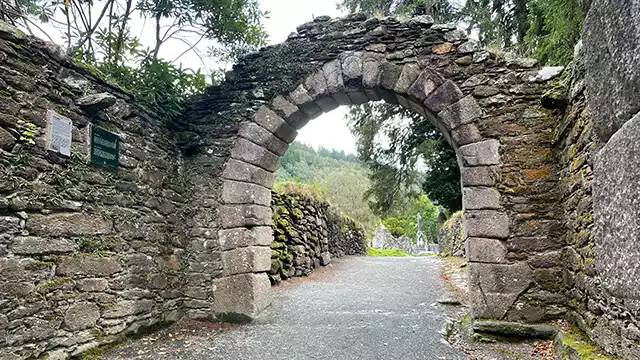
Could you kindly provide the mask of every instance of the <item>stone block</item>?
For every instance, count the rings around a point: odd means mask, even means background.
[[[297,135],[297,131],[274,112],[266,106],[263,106],[258,109],[253,118],[255,122],[276,136],[287,144],[293,142]]]
[[[410,87],[408,91],[409,96],[416,100],[420,103],[423,103],[430,94],[432,93],[444,83],[444,79],[438,72],[429,69],[425,69],[418,77],[414,83]]]
[[[364,89],[365,93],[371,102],[372,101],[381,101],[382,99],[380,95],[377,90],[373,89]]]
[[[324,266],[328,265],[331,261],[331,254],[328,252],[323,252],[320,257],[321,265]]]
[[[340,60],[334,60],[327,63],[323,66],[323,70],[324,76],[326,80],[327,87],[329,94],[333,94],[337,93],[344,92],[345,88],[341,66]]]
[[[492,139],[462,146],[458,149],[463,161],[463,166],[470,167],[479,166],[496,165],[500,164],[500,157],[499,150],[500,144],[498,140]]]
[[[271,108],[294,128],[300,129],[294,125],[301,123],[307,116],[294,104],[281,95],[277,95],[274,99],[271,104]]]
[[[225,276],[247,273],[254,273],[268,271],[271,266],[271,249],[267,246],[249,246],[222,252],[222,261]]]
[[[465,243],[467,260],[471,262],[490,263],[510,263],[507,259],[507,248],[503,241],[495,239],[479,238],[468,238]]]
[[[215,279],[213,285],[215,289],[214,294],[214,300],[212,306],[213,311],[222,319],[246,321],[250,321],[256,317],[270,302],[269,296],[271,285],[266,273],[253,273],[251,274],[242,274]]]
[[[74,252],[77,248],[75,241],[62,238],[44,238],[28,236],[24,237],[15,237],[10,248],[13,253],[17,255],[36,255],[57,254],[61,254]]]
[[[403,71],[403,67],[389,62],[381,62],[380,65],[379,74],[380,78],[379,82],[379,86],[384,89],[393,91],[398,80]]]
[[[345,91],[340,91],[342,92],[337,92],[332,94],[332,96],[338,105],[343,106],[347,106],[352,104],[350,99],[348,95]]]
[[[222,189],[222,201],[226,204],[253,204],[266,206],[270,206],[271,196],[271,191],[267,188],[254,184],[229,180],[223,180]]]
[[[631,120],[626,123],[611,137],[609,141],[595,156],[594,167],[593,202],[593,214],[595,221],[596,255],[596,267],[601,278],[603,287],[617,298],[640,299],[640,266],[629,266],[629,264],[636,264],[640,258],[640,229],[638,225],[640,201],[640,144],[640,113]]]
[[[465,228],[467,233],[467,237],[493,238],[504,239],[508,238],[510,234],[509,225],[510,227],[510,220],[508,215],[499,211],[487,210],[472,210],[470,211],[465,211]]]
[[[265,170],[261,168],[239,160],[230,159],[225,166],[222,176],[222,178],[227,179],[248,182],[263,186],[269,189],[273,187],[274,177],[275,177],[274,173]]]
[[[0,127],[0,149],[10,151],[16,143],[16,139],[13,135],[3,128]]]
[[[493,186],[497,183],[500,178],[500,168],[496,166],[479,166],[475,167],[465,167],[461,168],[461,181],[463,186]]]
[[[279,157],[265,148],[251,142],[243,138],[238,138],[236,141],[234,146],[231,151],[231,157],[234,159],[258,166],[268,171],[273,172],[276,170],[279,161]]]
[[[273,240],[273,231],[271,227],[267,226],[258,226],[260,227],[245,228],[225,229],[219,231],[219,240],[222,251],[230,250],[242,247],[253,246],[269,246]]]
[[[369,102],[370,100],[367,94],[364,90],[360,90],[358,91],[352,91],[347,93],[348,97],[349,97],[351,104],[363,104]]]
[[[446,80],[445,82],[427,96],[423,104],[434,113],[438,113],[443,110],[450,105],[454,103],[463,98],[463,93],[454,82],[450,80]]]
[[[98,278],[90,278],[86,279],[80,279],[76,280],[76,286],[79,291],[88,292],[101,292],[105,291],[108,287],[108,282],[106,279]]]
[[[291,99],[292,103],[298,107],[304,115],[296,121],[288,120],[291,127],[297,130],[301,129],[309,120],[317,117],[322,114],[322,110],[317,106],[307,91],[301,83],[298,87],[289,94],[289,98]]]
[[[326,113],[331,111],[334,110],[340,106],[340,105],[335,99],[333,96],[323,96],[315,99],[316,104],[322,111]]]
[[[284,155],[288,149],[288,144],[283,141],[264,128],[257,124],[252,122],[244,122],[240,127],[238,135],[258,145],[259,145],[280,156]]]
[[[123,317],[150,312],[155,306],[155,301],[146,299],[142,299],[140,300],[118,300],[115,304],[111,305],[103,310],[102,317],[106,319],[122,318]]]
[[[94,276],[99,277],[106,276],[110,276],[122,271],[122,267],[118,258],[83,256],[63,257],[56,269],[56,274],[60,276]]]
[[[437,115],[444,122],[448,129],[455,129],[460,126],[471,123],[482,116],[482,110],[473,96],[467,96],[447,107]]]
[[[383,60],[383,56],[380,56],[376,54],[366,53],[363,58],[363,86],[369,89],[373,89],[378,87],[380,83],[380,64]]]
[[[30,216],[26,224],[27,228],[31,235],[39,235],[55,237],[95,235],[104,235],[112,233],[113,229],[113,220],[106,219],[99,215],[94,215],[79,213],[57,213],[48,215],[36,215]]]
[[[304,85],[309,95],[312,99],[316,99],[321,96],[325,96],[329,95],[327,84],[325,77],[323,72],[319,71],[307,77],[305,81]]]
[[[520,295],[528,288],[532,281],[532,271],[526,263],[505,264],[468,263],[469,279],[469,291],[472,315],[475,318],[492,319],[503,320],[509,309],[513,307],[515,302]]]
[[[460,146],[482,141],[483,139],[479,131],[479,130],[475,124],[466,124],[456,128],[452,132],[452,138],[454,142],[457,146]]]
[[[479,43],[473,40],[470,40],[458,46],[457,51],[460,54],[466,54],[473,53],[481,49],[480,48]]]
[[[341,55],[343,80],[346,87],[349,88],[360,88],[363,75],[363,62],[362,53],[358,52],[351,52]]]
[[[414,83],[417,79],[420,74],[421,74],[420,69],[417,64],[406,64],[402,67],[402,71],[394,87],[394,91],[400,94],[404,94],[408,93],[409,89]]]
[[[71,331],[75,331],[82,330],[94,327],[100,317],[100,310],[96,304],[88,302],[80,302],[82,303],[77,303],[70,306],[65,313],[64,320],[64,329]]]
[[[550,325],[536,324],[527,324],[499,321],[475,321],[472,327],[475,332],[485,333],[502,336],[524,338],[553,339],[558,333],[558,328]]]
[[[497,209],[501,209],[500,202],[500,193],[496,190],[492,188],[476,187],[463,187],[463,202],[465,210]]]
[[[270,207],[255,205],[223,205],[219,211],[219,217],[222,228],[226,229],[243,227],[264,226],[270,226],[272,222],[272,212]]]

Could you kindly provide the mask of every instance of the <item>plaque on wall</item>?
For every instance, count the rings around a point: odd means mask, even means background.
[[[72,121],[68,118],[61,115],[52,110],[47,110],[46,116],[47,124],[46,134],[47,138],[46,145],[45,144],[47,150],[54,151],[66,156],[70,156],[72,137],[72,127],[73,129]]]
[[[108,169],[113,170],[117,169],[119,164],[119,139],[118,135],[95,125],[90,124],[90,160],[92,164]]]

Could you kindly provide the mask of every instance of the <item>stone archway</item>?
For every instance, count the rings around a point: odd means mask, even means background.
[[[518,321],[536,322],[559,316],[565,311],[563,298],[555,294],[561,273],[560,251],[562,247],[556,205],[556,177],[551,156],[555,116],[540,107],[540,96],[552,85],[547,83],[560,69],[535,69],[535,61],[493,54],[481,49],[461,31],[450,25],[434,25],[429,17],[415,17],[405,23],[392,18],[367,19],[359,15],[337,20],[320,17],[314,22],[303,25],[283,44],[267,48],[247,57],[228,74],[226,82],[195,102],[185,119],[201,137],[199,151],[192,161],[196,164],[213,163],[212,169],[203,176],[216,178],[199,185],[199,189],[213,194],[219,205],[219,213],[207,210],[208,223],[195,225],[209,239],[218,239],[219,248],[212,247],[210,253],[220,251],[223,265],[222,276],[212,282],[215,289],[212,310],[217,316],[230,314],[252,317],[266,306],[270,284],[265,272],[270,268],[271,219],[270,198],[274,175],[279,160],[302,127],[309,121],[340,106],[383,100],[400,105],[422,115],[437,125],[457,153],[461,171],[468,251],[470,299],[473,317]]]

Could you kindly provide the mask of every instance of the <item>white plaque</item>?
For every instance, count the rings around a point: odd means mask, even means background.
[[[47,139],[46,148],[49,150],[54,151],[67,156],[71,156],[70,152],[72,137],[72,121],[68,118],[61,115],[52,110],[48,110],[46,115],[47,123]]]

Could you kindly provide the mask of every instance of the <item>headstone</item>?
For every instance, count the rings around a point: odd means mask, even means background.
[[[72,139],[72,130],[73,126],[71,120],[59,114],[52,110],[48,110],[46,114],[47,125],[46,134],[47,138],[46,147],[47,150],[54,151],[66,156],[70,156],[71,143]]]

